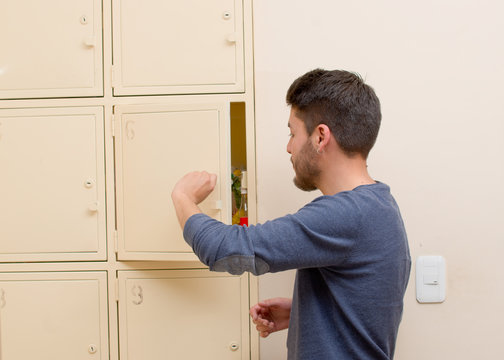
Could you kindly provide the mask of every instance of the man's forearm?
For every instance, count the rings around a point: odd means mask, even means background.
[[[200,208],[189,198],[186,195],[178,193],[172,193],[172,198],[178,220],[180,225],[183,231],[186,222],[192,215],[196,214],[201,213]]]

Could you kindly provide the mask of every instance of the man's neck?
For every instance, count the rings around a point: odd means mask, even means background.
[[[332,195],[344,191],[350,191],[361,185],[367,185],[376,183],[368,174],[366,160],[360,157],[345,157],[327,167],[325,167],[320,176],[318,184],[318,187],[324,195]]]

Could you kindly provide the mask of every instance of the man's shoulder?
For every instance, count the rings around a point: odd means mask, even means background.
[[[348,206],[352,207],[361,202],[367,202],[365,203],[376,201],[383,198],[391,198],[390,187],[382,182],[377,182],[373,184],[368,184],[359,186],[351,190],[339,192],[333,195],[322,195],[316,198],[306,205],[311,205],[323,207],[326,206],[331,207]]]

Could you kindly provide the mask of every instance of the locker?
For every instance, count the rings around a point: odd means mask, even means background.
[[[0,53],[0,99],[90,96],[103,96],[101,0],[79,0],[69,1],[47,0],[2,0],[0,7],[0,42],[2,51]]]
[[[106,271],[99,272],[50,272],[28,273],[0,273],[0,358],[4,360],[24,360],[28,359],[51,360],[60,360],[109,359],[108,347],[107,297]]]
[[[205,214],[231,224],[231,166],[237,166],[254,168],[252,142],[253,115],[252,2],[243,0],[72,0],[0,0],[0,360],[45,360],[194,359],[239,360],[258,359],[258,335],[251,331],[248,312],[250,301],[256,301],[256,285],[248,275],[239,276],[205,271],[183,238],[170,197],[174,183],[191,170],[205,170],[219,175],[215,190],[200,206]],[[250,132],[240,138],[243,149],[240,165],[231,162],[230,124],[237,116]],[[239,102],[239,115],[229,110]]]
[[[22,261],[93,260],[106,259],[106,226],[103,111],[101,107],[67,108],[1,109],[0,115],[0,262]]]
[[[163,270],[159,271],[119,271],[119,327],[121,360],[197,359],[220,360],[249,359],[248,335],[248,275],[236,276],[220,273],[212,273],[206,270]]]
[[[203,212],[221,221],[229,221],[230,192],[229,143],[229,111],[224,111],[224,104],[201,104],[165,105],[117,106],[115,110],[116,178],[117,223],[120,260],[194,260],[195,256],[183,239],[182,234],[171,199],[171,191],[176,182],[185,174],[194,170],[204,170],[218,174],[217,187],[200,206]]]
[[[198,0],[147,0],[143,1],[127,0],[113,0],[114,20],[113,36],[114,42],[114,64],[113,79],[114,95],[211,93],[244,92],[243,4],[241,0],[214,0],[210,1]]]

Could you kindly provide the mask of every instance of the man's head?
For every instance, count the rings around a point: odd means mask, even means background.
[[[353,73],[339,70],[330,71],[317,69],[307,73],[295,80],[288,90],[286,98],[287,102],[303,121],[309,136],[319,123],[327,125],[340,147],[346,155],[351,156],[360,155],[366,159],[377,138],[381,120],[380,102],[372,88],[364,83],[361,77]]]

